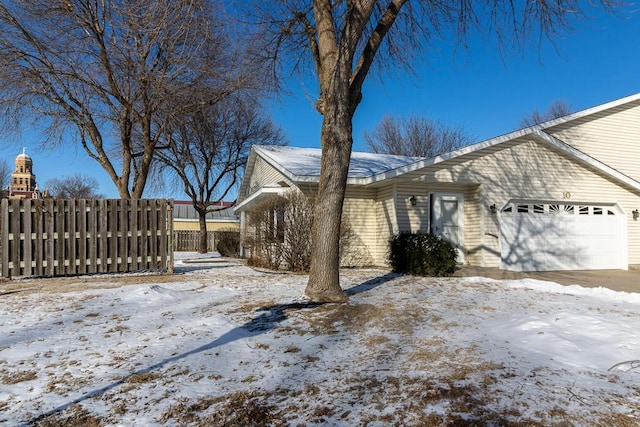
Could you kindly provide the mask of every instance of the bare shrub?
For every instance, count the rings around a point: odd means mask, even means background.
[[[249,265],[300,272],[306,272],[310,270],[311,254],[311,231],[313,222],[314,200],[297,191],[290,191],[280,196],[276,196],[257,205],[247,213],[247,233],[244,243],[249,251],[248,261]],[[343,218],[341,229],[341,255],[346,254],[349,243],[355,236],[346,218]]]
[[[260,203],[248,212],[247,217],[247,229],[250,230],[246,235],[244,244],[249,248],[248,264],[253,266],[279,269],[282,263],[282,246],[281,237],[284,233],[281,230],[282,221],[278,221],[285,200],[279,195],[264,202]]]
[[[238,230],[228,229],[217,231],[219,236],[219,240],[216,246],[216,250],[223,256],[228,257],[236,257],[239,251],[239,243],[240,239]]]

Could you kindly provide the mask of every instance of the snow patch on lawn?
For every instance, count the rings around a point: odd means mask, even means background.
[[[528,422],[581,424],[622,418],[637,422],[640,415],[640,337],[639,294],[529,280],[501,281],[483,278],[418,278],[374,270],[344,270],[340,281],[351,297],[348,304],[311,305],[302,297],[307,277],[254,270],[231,260],[190,264],[183,261],[202,257],[195,254],[179,254],[174,281],[155,281],[152,275],[140,283],[112,287],[117,278],[109,278],[109,286],[73,291],[73,287],[87,278],[68,278],[70,291],[62,293],[6,293],[0,297],[0,424],[19,425],[50,417],[92,417],[107,425],[214,424],[249,421],[280,425],[365,425],[451,423],[461,419],[487,424]]]

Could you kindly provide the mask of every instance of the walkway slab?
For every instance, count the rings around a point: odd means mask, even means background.
[[[525,278],[529,278],[555,282],[564,285],[580,285],[586,287],[605,287],[617,291],[640,293],[640,270],[592,270],[570,271],[526,272],[516,272],[503,270],[496,268],[469,266],[461,266],[454,275],[458,277],[470,277],[474,276],[487,277],[502,280],[513,280]]]

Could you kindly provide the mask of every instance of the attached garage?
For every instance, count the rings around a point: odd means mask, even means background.
[[[621,209],[616,205],[608,205],[593,203],[579,203],[532,201],[510,201],[502,210],[500,216],[500,242],[501,268],[514,271],[588,270],[597,269],[627,269],[625,217]]]

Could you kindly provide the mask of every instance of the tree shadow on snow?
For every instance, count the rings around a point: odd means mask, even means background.
[[[279,324],[288,318],[290,312],[317,308],[325,304],[312,302],[295,302],[291,303],[261,307],[256,310],[258,315],[245,323],[227,332],[211,342],[191,350],[163,360],[146,368],[134,372],[123,377],[119,380],[100,388],[91,391],[71,401],[57,407],[26,422],[22,426],[31,426],[46,418],[62,412],[77,404],[89,399],[100,396],[128,382],[137,375],[146,374],[164,367],[169,364],[199,353],[205,352],[235,341],[260,335],[275,329]],[[382,276],[374,278],[345,290],[347,295],[351,296],[372,290],[400,276],[392,273],[388,273]]]
[[[361,293],[370,291],[395,279],[402,275],[395,273],[387,273],[383,275],[374,278],[345,290],[345,293],[350,297]]]

